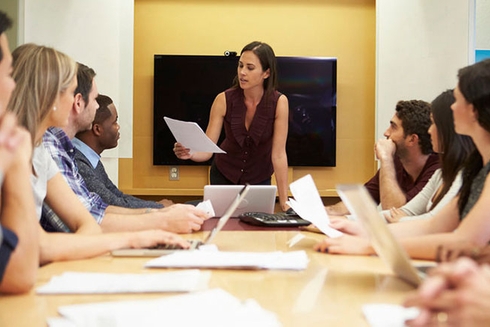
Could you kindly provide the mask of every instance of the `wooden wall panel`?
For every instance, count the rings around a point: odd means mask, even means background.
[[[335,196],[335,184],[342,182],[364,182],[376,171],[373,150],[374,139],[375,75],[375,0],[321,0],[292,1],[266,0],[262,1],[188,0],[175,1],[165,0],[135,0],[134,35],[134,86],[133,159],[121,159],[119,186],[126,192],[143,195],[200,195],[208,179],[208,167],[196,167],[180,166],[180,181],[169,181],[168,167],[152,165],[152,139],[153,57],[154,53],[177,54],[222,54],[224,49],[240,49],[252,40],[261,40],[272,45],[277,55],[338,57],[337,129],[337,167],[332,168],[292,167],[289,174],[290,182],[308,173],[312,174],[322,196]]]

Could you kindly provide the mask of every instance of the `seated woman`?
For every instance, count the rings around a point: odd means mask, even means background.
[[[158,230],[135,232],[102,234],[100,227],[76,196],[60,174],[56,164],[41,143],[42,137],[49,126],[64,127],[68,122],[68,117],[74,101],[74,92],[77,85],[77,64],[68,56],[51,48],[32,44],[26,44],[17,48],[13,53],[13,69],[12,76],[17,84],[7,108],[16,114],[20,125],[25,126],[30,133],[35,148],[32,163],[32,176],[31,181],[33,185],[37,216],[40,220],[43,200],[49,205],[71,230],[72,234],[60,233],[46,233],[39,224],[40,242],[40,260],[41,264],[53,261],[85,258],[100,255],[112,250],[123,248],[151,247],[163,243],[178,244],[185,248],[189,247],[189,243],[175,234]]]
[[[388,226],[412,258],[427,259],[434,259],[439,245],[451,246],[465,242],[472,241],[477,246],[485,246],[490,240],[490,234],[488,210],[488,203],[490,199],[490,178],[486,178],[490,170],[490,116],[490,60],[486,60],[459,70],[458,76],[458,84],[454,91],[455,101],[451,107],[453,111],[455,131],[460,134],[471,136],[476,148],[465,163],[463,172],[463,181],[461,189],[457,197],[452,200],[431,219],[402,222]],[[315,250],[333,253],[373,254],[374,252],[368,240],[360,236],[364,233],[359,226],[352,222],[336,220],[332,222],[332,227],[341,230],[347,234],[335,239],[326,239],[315,246]]]
[[[447,90],[434,99],[431,104],[431,125],[428,131],[431,136],[433,150],[440,155],[441,168],[436,171],[421,192],[404,206],[383,212],[385,217],[388,222],[406,221],[420,219],[427,219],[434,216],[438,212],[457,195],[460,189],[462,181],[462,168],[465,161],[474,149],[474,144],[469,136],[456,134],[454,127],[453,115],[450,107],[455,100],[451,90]]]

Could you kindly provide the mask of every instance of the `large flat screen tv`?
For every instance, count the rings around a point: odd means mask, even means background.
[[[179,160],[173,152],[174,139],[163,118],[165,116],[176,119],[197,122],[205,132],[209,119],[209,114],[212,103],[217,94],[230,87],[237,72],[239,56],[167,55],[156,54],[154,58],[154,110],[153,165],[209,165],[211,161],[196,163],[189,160]],[[277,57],[279,91],[287,96],[289,103],[289,128],[286,148],[289,166],[317,166],[334,167],[336,163],[336,83],[337,62],[336,58],[302,57]],[[218,146],[224,137],[223,131]]]

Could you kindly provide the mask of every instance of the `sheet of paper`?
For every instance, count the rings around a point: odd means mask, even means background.
[[[305,270],[309,261],[305,251],[278,252],[233,252],[211,251],[198,251],[180,251],[148,261],[144,266],[150,268],[209,268],[232,269],[268,269],[291,270]]]
[[[66,272],[61,275],[52,277],[48,283],[36,289],[37,294],[81,294],[104,293],[169,292],[187,292],[206,289],[210,276],[210,272],[202,272],[198,270],[187,270],[185,271],[168,272],[162,273],[140,274],[95,273],[71,272]]]
[[[211,217],[213,217],[216,215],[214,209],[210,200],[209,199],[198,203],[199,204],[195,207],[203,211]]]
[[[58,308],[58,312],[67,320],[74,323],[78,327],[128,327],[141,326],[150,327],[173,326],[208,326],[227,327],[231,326],[246,327],[252,326],[259,327],[280,327],[281,324],[275,314],[262,308],[255,300],[249,299],[243,301],[221,289],[213,289],[194,293],[150,300],[128,301],[119,301],[62,306]]]
[[[362,310],[365,317],[371,327],[405,327],[405,320],[410,320],[416,318],[419,314],[419,310],[414,307],[410,308],[406,308],[402,306],[398,305],[390,304],[384,304],[380,303],[378,304],[369,304],[363,305]]]
[[[77,325],[73,322],[65,318],[60,317],[57,317],[53,318],[48,318],[47,321],[47,326],[50,327],[77,327]]]
[[[302,218],[311,222],[326,235],[333,238],[343,235],[343,233],[330,227],[329,222],[330,222],[329,218],[315,184],[311,176],[309,174],[295,181],[290,184],[290,190],[295,199],[289,199],[288,204]]]
[[[223,153],[227,153],[221,149],[210,139],[207,136],[197,123],[193,122],[189,122],[172,119],[168,117],[163,117],[173,135],[177,141],[183,145],[191,150],[191,152],[202,152]]]

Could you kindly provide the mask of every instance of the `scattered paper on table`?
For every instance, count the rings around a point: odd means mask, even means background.
[[[280,327],[281,325],[275,313],[265,310],[253,298],[242,301],[222,289],[215,289],[199,292],[150,300],[121,301],[60,306],[58,310],[65,320],[73,322],[76,327],[126,327],[143,326],[147,327],[178,326],[249,327]],[[65,326],[61,325],[49,325],[52,327]]]
[[[57,317],[53,318],[49,318],[47,319],[47,323],[48,327],[77,327],[77,325],[73,322],[65,318],[60,317]]]
[[[202,272],[198,270],[180,271],[159,273],[137,274],[99,273],[71,272],[66,272],[61,275],[52,277],[48,283],[36,289],[37,294],[83,294],[106,293],[138,293],[161,292],[187,292],[205,289],[207,287],[210,276],[210,272]]]
[[[405,320],[410,320],[415,318],[419,315],[419,311],[416,307],[406,308],[400,305],[390,304],[367,304],[362,306],[362,310],[365,317],[371,327],[405,327]]]
[[[177,251],[177,252],[148,261],[144,266],[150,268],[208,268],[213,269],[217,268],[224,269],[267,269],[290,270],[305,270],[308,264],[308,258],[305,251],[279,252],[281,251],[271,252],[233,252],[211,251]]]

